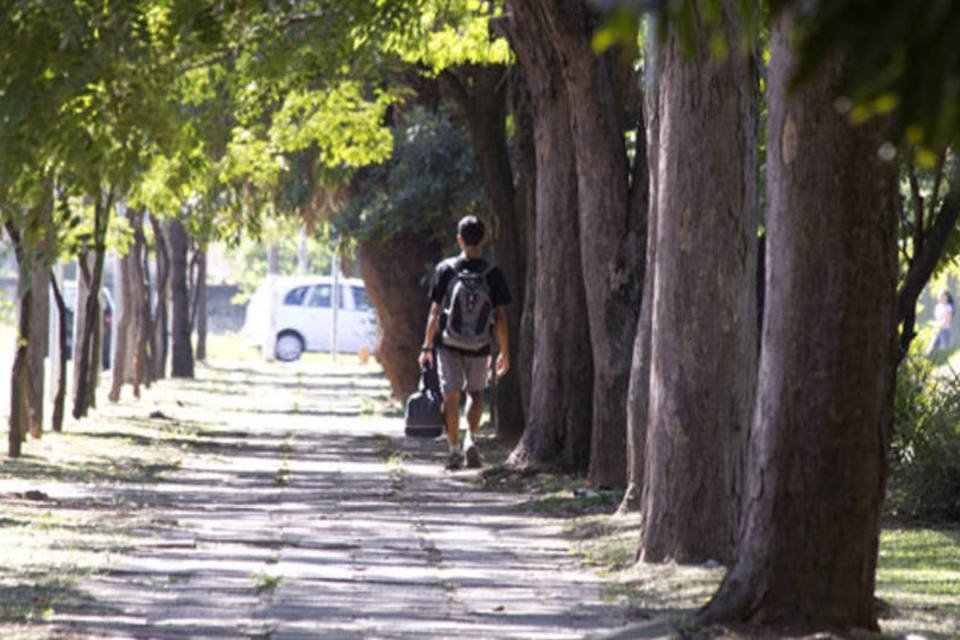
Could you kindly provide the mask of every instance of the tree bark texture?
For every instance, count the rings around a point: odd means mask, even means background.
[[[514,210],[523,223],[524,248],[524,294],[520,319],[518,344],[512,345],[513,365],[518,374],[522,407],[525,420],[529,413],[533,358],[536,273],[536,200],[536,158],[533,128],[532,106],[529,91],[521,70],[515,66],[511,72],[510,103],[514,124],[514,167],[516,187],[514,193],[515,201]]]
[[[49,347],[49,323],[50,309],[48,292],[50,269],[46,264],[46,258],[40,255],[35,255],[32,260],[30,275],[31,302],[32,307],[29,327],[28,350],[30,381],[28,398],[30,406],[29,434],[36,439],[42,436],[44,417],[44,399],[46,366],[45,362]]]
[[[377,313],[379,336],[376,352],[377,358],[391,386],[394,397],[403,399],[418,387],[419,376],[417,360],[422,342],[429,304],[427,290],[423,284],[427,279],[425,268],[441,259],[441,247],[437,244],[424,244],[421,240],[402,234],[396,234],[383,241],[364,241],[359,244],[360,267],[367,294]]]
[[[676,35],[670,35],[661,50],[659,74],[656,214],[657,238],[653,300],[649,403],[640,557],[646,561],[702,562],[710,559],[731,562],[736,543],[747,441],[754,398],[757,356],[755,284],[758,217],[757,123],[758,101],[756,60],[736,46],[723,63],[713,61],[705,50],[691,58],[683,53]],[[723,1],[727,17],[735,15],[732,0]]]
[[[580,254],[576,164],[574,156],[568,97],[556,53],[544,34],[537,14],[530,3],[511,3],[507,25],[508,34],[528,82],[533,108],[533,123],[536,152],[536,275],[534,325],[535,339],[530,404],[526,429],[509,459],[509,464],[520,467],[561,467],[570,471],[585,471],[589,462],[593,368]]]
[[[525,225],[516,208],[516,196],[507,143],[506,117],[508,81],[506,67],[502,65],[470,65],[443,73],[454,97],[466,113],[479,172],[483,180],[487,203],[495,220],[493,242],[494,260],[503,272],[511,291],[513,302],[506,308],[511,363],[520,342],[520,331],[526,281],[525,276]],[[518,439],[523,432],[524,420],[519,371],[515,369],[497,383],[497,436],[507,439]]]
[[[834,85],[842,73],[842,60],[828,60],[812,78],[796,89],[789,86],[794,60],[789,41],[791,18],[785,15],[773,31],[769,72],[769,108],[767,159],[767,255],[766,300],[756,418],[751,442],[746,504],[736,563],[702,616],[705,620],[746,622],[808,629],[839,628],[877,629],[874,593],[886,449],[892,413],[892,387],[896,349],[897,214],[894,199],[895,167],[878,159],[883,127],[875,121],[855,129],[834,109]]]
[[[151,379],[156,380],[164,378],[166,374],[166,365],[169,349],[169,322],[168,305],[170,286],[170,259],[166,234],[161,223],[157,220],[156,216],[151,215],[150,220],[154,238],[154,249],[156,269],[156,277],[155,304],[152,315],[152,321],[153,331],[150,338],[151,342],[152,364]]]
[[[171,377],[194,378],[194,356],[191,340],[190,308],[187,281],[187,256],[189,239],[183,224],[176,220],[171,220],[167,225],[167,235],[169,242],[170,268],[170,286],[172,306],[172,320],[171,343],[172,352]]]
[[[645,57],[645,83],[643,117],[643,131],[637,132],[638,146],[631,192],[635,207],[642,207],[645,201],[647,211],[645,265],[643,291],[631,361],[630,379],[627,397],[627,487],[618,512],[623,513],[639,512],[642,506],[650,384],[650,360],[652,345],[652,321],[653,295],[656,269],[657,212],[653,195],[657,192],[657,174],[648,167],[658,167],[657,152],[659,146],[657,62],[657,45],[653,26],[647,34]],[[640,153],[648,158],[641,174]],[[644,179],[646,179],[647,194],[642,193]],[[641,151],[641,140],[645,141]]]
[[[588,478],[594,486],[626,486],[626,405],[632,354],[643,285],[646,210],[631,199],[631,172],[625,144],[625,115],[617,87],[617,50],[598,56],[592,51],[591,36],[600,19],[584,2],[559,2],[555,0],[538,0],[541,20],[561,58],[569,101],[577,174],[581,259],[586,295],[594,369],[591,455]],[[646,180],[637,188],[646,193]],[[646,166],[642,152],[640,161]]]
[[[140,385],[150,385],[149,369],[152,354],[150,352],[151,346],[149,337],[152,333],[150,310],[148,271],[145,267],[146,263],[146,245],[143,229],[144,212],[140,211],[128,211],[131,227],[134,232],[134,241],[131,247],[133,258],[130,265],[130,285],[133,308],[135,331],[131,333],[131,359],[128,379],[133,385],[134,396],[140,398]]]

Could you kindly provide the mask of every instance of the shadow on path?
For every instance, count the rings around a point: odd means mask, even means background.
[[[558,524],[518,510],[522,497],[482,491],[462,481],[471,471],[454,477],[441,470],[445,446],[439,442],[411,442],[403,440],[401,419],[364,415],[360,407],[387,392],[385,382],[365,369],[312,365],[299,369],[244,364],[243,368],[222,365],[199,370],[200,379],[180,385],[160,413],[178,433],[175,443],[184,453],[178,469],[115,488],[115,498],[145,507],[152,515],[130,546],[116,551],[106,569],[81,583],[74,596],[80,605],[56,613],[55,628],[62,638],[206,638],[573,638],[621,627],[625,613],[601,597],[599,582],[577,568]],[[105,444],[122,433],[101,432]]]

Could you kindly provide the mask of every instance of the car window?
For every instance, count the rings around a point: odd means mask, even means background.
[[[303,302],[309,287],[305,286],[297,287],[289,291],[284,298],[283,303],[284,305],[295,306],[301,306]]]
[[[315,285],[311,291],[308,304],[312,307],[317,307],[330,308],[331,306],[332,288],[330,285]]]
[[[370,307],[369,301],[363,287],[355,287],[351,287],[354,303],[354,309],[360,311],[367,311]]]

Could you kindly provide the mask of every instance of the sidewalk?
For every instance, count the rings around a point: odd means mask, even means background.
[[[446,451],[442,443],[407,442],[402,436],[402,418],[375,415],[375,399],[387,391],[374,366],[247,364],[198,369],[198,381],[167,382],[163,400],[130,401],[101,411],[141,420],[149,413],[193,434],[185,443],[178,467],[157,481],[117,487],[113,499],[138,506],[151,516],[132,544],[110,554],[102,569],[78,584],[90,604],[52,616],[55,638],[297,638],[577,638],[621,629],[625,613],[601,597],[599,581],[577,566],[556,520],[545,520],[516,508],[524,496],[486,492],[462,481],[473,472],[446,473],[441,469]]]

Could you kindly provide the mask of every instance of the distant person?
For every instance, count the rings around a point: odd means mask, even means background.
[[[937,351],[946,350],[952,346],[952,324],[954,313],[954,304],[952,296],[948,291],[944,290],[939,294],[937,303],[934,310],[934,318],[936,334],[927,353],[931,354]]]
[[[476,436],[483,410],[483,399],[494,334],[499,348],[495,371],[498,378],[504,376],[510,367],[507,321],[504,307],[512,301],[502,270],[481,257],[485,230],[483,223],[474,216],[466,216],[459,221],[457,239],[462,253],[437,264],[429,296],[431,303],[419,361],[421,367],[436,360],[443,398],[443,410],[449,453],[446,468],[455,471],[465,465],[476,469],[483,464],[476,444]],[[459,406],[461,395],[465,390],[467,394],[466,412],[467,426],[464,448],[459,441]]]

